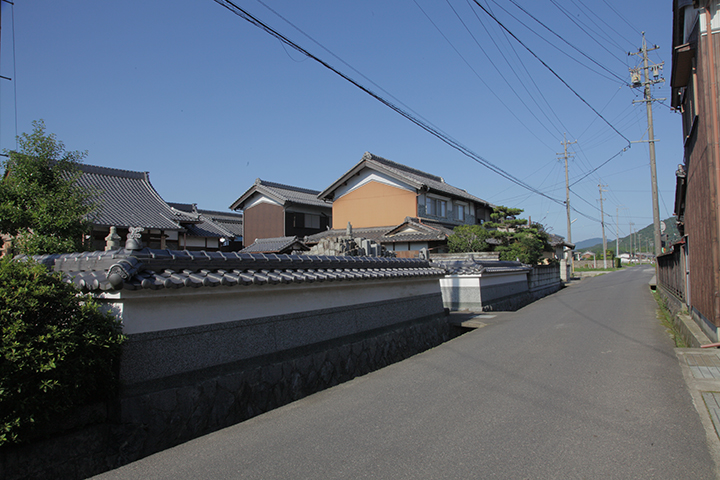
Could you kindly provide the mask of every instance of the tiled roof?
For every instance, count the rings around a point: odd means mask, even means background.
[[[449,274],[456,275],[479,274],[486,272],[493,273],[526,272],[532,270],[532,267],[525,265],[520,262],[512,261],[480,260],[469,259],[463,260],[439,260],[433,259],[431,264],[437,267],[442,268]]]
[[[561,236],[554,234],[548,234],[548,240],[550,245],[554,247],[559,246],[567,246],[574,249],[575,248],[575,244],[570,243],[566,242],[565,238]]]
[[[407,217],[404,222],[386,233],[381,239],[381,243],[387,243],[421,241],[445,241],[449,235],[453,233],[452,230],[434,222],[421,221],[417,218]]]
[[[357,228],[352,228],[352,237],[355,238],[361,237],[380,243],[385,234],[395,227],[391,226],[388,226],[386,227],[379,227]],[[309,245],[317,244],[319,241],[325,238],[336,238],[346,236],[346,229],[330,229],[305,237],[304,242]]]
[[[366,151],[360,162],[347,172],[334,183],[319,195],[320,198],[332,198],[334,190],[349,178],[364,167],[367,166],[406,182],[418,189],[425,187],[432,192],[440,193],[486,205],[493,208],[493,205],[486,201],[470,194],[464,190],[453,186],[446,183],[442,177],[424,172],[420,170],[409,167],[375,155]]]
[[[243,235],[243,216],[241,213],[229,212],[221,212],[209,210],[200,209],[196,210],[205,218],[208,218],[236,237]]]
[[[241,253],[287,253],[296,250],[301,250],[306,251],[310,249],[307,246],[295,236],[291,236],[287,237],[280,237],[272,238],[256,239],[252,244],[241,250]]]
[[[265,181],[258,178],[252,186],[239,198],[230,207],[231,210],[243,209],[242,204],[255,193],[266,195],[284,205],[288,203],[323,207],[330,209],[332,204],[319,199],[318,198],[319,191],[285,185],[277,183]]]
[[[225,213],[206,210],[201,210],[197,209],[196,204],[175,203],[173,202],[168,204],[173,210],[177,211],[192,219],[187,223],[183,222],[183,226],[187,229],[187,233],[192,236],[203,237],[225,237],[231,239],[242,235],[242,214],[230,212]]]
[[[453,231],[438,223],[423,220],[422,223],[416,218],[407,217],[404,223],[396,226],[357,228],[352,228],[352,235],[354,239],[359,237],[369,239],[381,244],[404,242],[444,241]],[[342,237],[346,235],[346,229],[333,229],[320,232],[306,237],[304,241],[309,245],[313,245],[319,242],[321,239]],[[411,226],[418,231],[415,232],[392,233],[395,232],[401,232],[405,226]]]
[[[133,251],[121,249],[108,252],[90,252],[34,257],[39,261],[64,274],[66,279],[80,288],[91,291],[134,290],[148,289],[152,290],[225,286],[238,287],[253,285],[291,284],[342,281],[354,281],[434,276],[438,277],[444,274],[443,270],[432,266],[425,260],[376,257],[346,257],[310,256],[157,250],[147,249]]]
[[[100,226],[133,227],[142,227],[147,229],[182,230],[180,221],[191,221],[192,218],[172,209],[160,196],[151,184],[149,178],[149,173],[124,170],[81,164],[79,166],[80,175],[77,180],[77,184],[94,192],[99,209],[92,219],[92,223]]]

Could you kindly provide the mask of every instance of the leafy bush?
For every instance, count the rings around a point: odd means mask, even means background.
[[[0,430],[0,445],[23,442],[32,437],[36,430],[55,415],[64,413],[77,406],[108,398],[117,386],[116,364],[123,339],[119,323],[111,314],[102,312],[98,303],[88,295],[82,295],[71,285],[63,281],[59,274],[49,273],[44,266],[33,262],[15,262],[6,257],[0,260]]]
[[[490,250],[490,245],[485,241],[490,237],[490,233],[482,225],[462,225],[454,228],[453,234],[448,236],[448,248],[451,253],[474,252],[481,252]]]

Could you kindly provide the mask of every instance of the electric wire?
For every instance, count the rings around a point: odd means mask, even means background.
[[[230,0],[213,0],[217,3],[236,15],[264,31],[275,38],[280,40],[292,48],[305,55],[352,84],[381,103],[474,161],[513,183],[534,193],[559,204],[564,204],[562,200],[554,198],[522,181],[463,145],[438,129],[425,122],[394,104],[337,69],[272,28]]]
[[[551,119],[546,115],[526,86],[508,60],[505,56],[491,33],[476,14],[476,16],[490,39],[498,50],[508,66],[518,79],[520,84],[538,108],[544,115],[548,122],[552,123]],[[475,43],[498,73],[507,85],[510,83],[490,57],[462,18],[448,0],[445,0],[455,15],[462,24]],[[554,135],[548,128],[545,123],[541,121],[527,104],[518,94],[514,88],[510,89],[533,117],[550,135]],[[415,3],[428,18],[434,26],[440,30],[415,0]],[[546,145],[550,150],[550,146]]]
[[[616,34],[630,44],[634,46],[634,42],[630,40],[621,33],[616,30],[613,26],[606,22],[603,18],[598,15],[593,8],[589,8],[588,6],[584,4],[582,0],[571,0],[574,4],[576,1],[581,4],[583,8],[581,10],[585,12],[589,12],[593,14],[597,19],[605,25]]]
[[[624,85],[628,83],[626,79],[618,75],[610,69],[604,66],[579,49],[556,32],[536,18],[521,6],[517,4],[515,0],[508,0],[524,13],[563,42],[599,67],[604,70],[617,79]],[[599,75],[608,78],[594,70],[568,54],[547,40],[524,23],[518,19],[516,20],[522,24],[522,25],[562,53],[581,65]],[[509,14],[503,7],[494,0],[490,0],[499,7]]]
[[[507,33],[502,31],[511,50],[517,59],[520,66],[525,72],[527,79],[531,82],[549,110],[555,117],[555,118],[562,128],[562,130],[553,124],[558,134],[560,134],[563,130],[568,132],[568,128],[564,125],[562,121],[546,98],[543,92],[536,83],[533,75],[531,75],[527,68],[526,63],[521,59],[514,46],[507,37]],[[551,124],[553,122],[540,106],[533,95],[529,91],[520,77],[497,45],[494,39],[494,36],[490,35],[491,39],[498,49],[523,87],[527,92],[530,97],[543,114]],[[487,30],[484,24],[481,20],[475,9],[472,9],[476,17],[483,27]],[[471,5],[469,0],[467,5]]]
[[[549,0],[557,9],[579,28],[585,32],[592,29],[584,25],[583,25],[570,14],[561,6],[554,0]],[[627,59],[622,59],[605,47],[605,45],[592,35],[588,34],[589,39],[590,38],[604,50],[609,54],[619,61],[620,63],[627,64]],[[615,45],[622,51],[623,49],[619,45]]]
[[[477,0],[473,1],[504,30],[509,34],[529,52],[534,57],[572,92],[577,97],[597,115],[621,137],[628,142],[628,149],[631,143],[626,137],[611,124],[593,107],[578,93],[559,75],[539,57],[493,15]]]
[[[474,74],[507,110],[517,120],[539,141],[549,148],[542,139],[535,134],[513,111],[476,71],[442,31],[426,11],[414,0],[414,3],[438,32]],[[550,133],[544,123],[540,121],[537,117],[517,93],[514,89],[511,89],[520,102],[525,106],[528,111],[536,120],[543,127]],[[476,42],[481,50],[491,64],[506,83],[509,83],[484,49]]]
[[[268,5],[262,0],[255,0],[260,4],[293,28],[302,35],[319,47],[364,79],[409,111],[424,121],[430,124],[430,122],[394,96],[379,85],[349,64],[337,55],[324,46],[287,19],[274,9]],[[285,42],[280,41],[283,46]]]

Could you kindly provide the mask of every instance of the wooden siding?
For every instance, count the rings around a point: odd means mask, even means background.
[[[690,299],[692,307],[714,325],[720,326],[720,319],[716,318],[714,303],[720,286],[716,284],[717,260],[713,253],[715,246],[720,240],[718,236],[718,188],[714,165],[711,139],[712,129],[710,101],[718,102],[717,98],[711,99],[709,72],[707,71],[705,45],[707,37],[702,37],[699,43],[696,57],[698,77],[698,87],[697,124],[685,142],[685,162],[687,169],[687,187],[685,221],[685,231],[688,237],[688,266],[690,282]],[[716,63],[720,54],[720,35],[712,34]],[[717,66],[713,66],[718,76],[720,76]]]
[[[282,206],[265,203],[260,203],[244,210],[244,223],[243,242],[246,246],[252,244],[256,239],[281,237],[285,236],[284,228],[285,224],[284,214],[284,210]]]
[[[417,198],[416,193],[372,181],[333,201],[333,229],[344,229],[349,221],[356,228],[362,228],[400,225],[406,217],[417,217]]]

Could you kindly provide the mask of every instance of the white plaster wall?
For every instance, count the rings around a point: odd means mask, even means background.
[[[486,273],[488,272],[482,274],[482,286],[490,286],[521,282],[527,282],[527,272],[492,273]]]
[[[386,175],[366,168],[347,181],[347,185],[342,185],[338,187],[335,193],[335,198],[336,200],[358,188],[368,183],[373,181],[398,188],[409,191],[416,192],[415,188]]]
[[[349,306],[367,303],[437,293],[441,293],[437,277],[422,277],[417,279],[370,280],[279,285],[252,285],[248,286],[185,288],[174,290],[124,290],[110,294],[102,294],[101,298],[122,320],[124,333],[131,334],[273,316],[328,308]]]
[[[282,206],[282,204],[266,196],[258,194],[254,194],[251,198],[247,200],[245,204],[244,209],[245,211],[251,207],[261,203],[268,203],[273,205]]]

